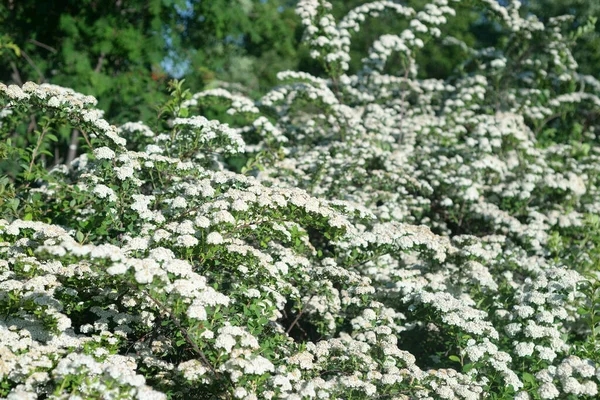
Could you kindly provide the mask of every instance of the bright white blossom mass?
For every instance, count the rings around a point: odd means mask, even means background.
[[[391,1],[367,2],[337,21],[327,0],[300,0],[297,8],[311,55],[324,67],[326,78],[289,70],[278,74],[280,84],[257,100],[220,88],[187,96],[174,89],[177,106],[156,132],[140,121],[112,127],[95,108],[95,99],[49,84],[0,85],[0,105],[13,111],[0,114],[1,132],[29,120],[30,113],[44,113],[53,125],[76,128],[88,135],[77,159],[46,171],[32,159],[27,184],[19,185],[0,219],[0,396],[10,399],[408,399],[597,399],[600,380],[600,145],[600,81],[578,74],[564,17],[542,22],[533,16],[521,17],[517,0],[503,7],[495,0],[474,1],[524,49],[473,49],[451,37],[447,43],[467,49],[461,70],[447,80],[419,78],[416,56],[428,40],[440,40],[442,25],[460,10],[460,1],[434,0],[418,11]],[[407,20],[406,30],[375,40],[359,71],[349,74],[350,44],[362,25],[386,13]],[[197,111],[221,105],[222,122],[197,115]],[[230,157],[242,157],[247,166],[238,169]]]

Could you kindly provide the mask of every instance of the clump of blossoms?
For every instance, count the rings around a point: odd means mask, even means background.
[[[430,40],[441,40],[443,24],[456,13],[456,2],[437,0],[418,10],[387,1],[365,3],[337,22],[325,0],[303,0],[297,5],[312,56],[323,63],[326,78],[293,71],[279,73],[281,84],[256,101],[222,88],[187,96],[177,89],[167,110],[170,119],[155,132],[141,121],[111,127],[89,97],[51,85],[0,86],[0,104],[11,112],[2,114],[2,136],[32,115],[44,114],[37,145],[27,154],[26,173],[15,184],[16,198],[3,203],[8,215],[0,220],[0,395],[10,398],[107,398],[366,399],[370,398],[477,399],[486,397],[508,399],[597,398],[600,373],[598,340],[600,240],[599,195],[600,151],[597,140],[600,83],[592,77],[579,75],[570,50],[571,38],[560,29],[568,21],[561,17],[544,24],[532,16],[521,17],[517,0],[505,7],[492,0],[474,2],[512,38],[506,48],[472,49],[450,38],[466,52],[462,71],[448,80],[417,79],[416,53]],[[348,75],[349,43],[362,24],[384,12],[409,20],[407,30],[375,40],[358,73]],[[52,130],[74,127],[83,135],[82,154],[70,163],[46,170],[38,156]],[[227,124],[195,114],[215,104],[226,109]],[[235,156],[249,158],[243,174],[235,172],[227,160]],[[400,53],[399,69],[388,65],[393,53]]]

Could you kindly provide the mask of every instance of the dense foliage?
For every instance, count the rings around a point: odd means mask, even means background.
[[[277,74],[279,84],[255,100],[228,86],[190,93],[180,81],[170,84],[170,96],[152,123],[128,122],[116,127],[105,120],[93,97],[50,84],[0,85],[0,151],[13,163],[12,174],[0,183],[0,395],[7,398],[268,399],[512,399],[597,398],[600,379],[600,216],[599,80],[580,73],[571,50],[578,37],[595,28],[591,22],[574,31],[571,16],[543,21],[521,13],[518,0],[504,7],[495,0],[459,1],[434,0],[417,10],[391,1],[365,2],[339,18],[326,0],[301,0],[295,9],[304,28],[303,39],[322,76],[292,70]],[[500,39],[493,48],[473,49],[469,44],[443,33],[444,24],[465,7],[492,23]],[[420,54],[433,42],[456,46],[461,65],[449,77],[424,77],[419,71]],[[351,57],[352,43],[380,17],[405,21],[398,32],[381,34],[359,62]],[[75,158],[64,164],[51,152],[58,132],[75,132],[79,148]],[[27,147],[12,145],[23,134],[31,138]]]
[[[253,90],[273,84],[276,71],[295,67],[297,63],[295,34],[298,22],[288,2],[282,0],[266,2],[239,0],[214,0],[208,1],[164,0],[64,0],[48,2],[33,0],[0,2],[0,80],[21,85],[25,82],[50,83],[73,88],[79,92],[99,97],[99,105],[115,123],[154,117],[156,105],[166,100],[166,84],[171,76],[186,76],[189,86],[199,89],[215,80],[238,82]]]
[[[62,0],[47,2],[32,0],[0,2],[0,81],[20,85],[27,81],[58,84],[98,98],[98,106],[113,123],[142,120],[148,121],[155,117],[155,106],[166,99],[166,83],[173,77],[186,79],[187,86],[196,91],[223,82],[242,84],[236,88],[251,93],[264,93],[276,84],[276,73],[285,70],[301,70],[320,76],[324,72],[309,56],[307,47],[297,45],[303,29],[294,10],[297,0],[117,0]],[[440,27],[443,35],[455,37],[478,50],[509,39],[493,20],[486,18],[469,1],[457,7],[458,13]],[[574,15],[570,30],[586,24],[588,17],[600,17],[600,3],[590,0],[523,0],[520,15],[536,14],[544,21],[563,14]],[[446,78],[461,64],[464,54],[455,46],[450,46],[443,41],[426,41],[426,46],[416,55],[421,78]],[[357,72],[372,42],[380,35],[403,31],[408,20],[383,15],[378,17],[378,23],[367,23],[362,26],[360,35],[353,37],[349,51],[351,56],[350,71]],[[573,51],[583,73],[594,74],[600,69],[600,24]],[[332,12],[335,18],[341,18],[365,0],[332,0]],[[428,0],[407,0],[400,2],[418,11],[425,9]]]

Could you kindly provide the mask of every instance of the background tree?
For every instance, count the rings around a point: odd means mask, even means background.
[[[584,26],[590,17],[596,18],[600,18],[600,2],[592,0],[524,0],[524,9],[536,15],[545,21],[552,16],[565,15],[573,15],[575,18],[572,24],[573,29]],[[579,41],[573,50],[573,54],[579,65],[580,73],[593,75],[598,78],[600,75],[600,24],[596,24],[595,31],[586,35],[584,39]]]
[[[299,44],[303,33],[294,10],[297,0],[61,0],[46,2],[30,0],[0,2],[0,82],[22,84],[27,81],[57,84],[99,98],[98,108],[105,111],[105,119],[115,124],[139,120],[151,122],[156,120],[156,106],[166,102],[169,78],[186,78],[186,87],[193,92],[210,87],[235,85],[235,91],[245,92],[253,97],[263,93],[277,83],[276,74],[284,70],[302,70],[317,76],[325,76],[319,64],[310,58],[306,47]],[[448,78],[460,65],[465,56],[460,46],[450,45],[446,38],[455,38],[474,48],[494,47],[501,41],[510,40],[469,1],[456,4],[456,15],[441,27],[443,40],[429,40],[417,58],[420,78]],[[600,3],[590,0],[524,0],[521,12],[524,16],[533,12],[544,20],[566,13],[576,15],[572,28],[582,27],[589,18],[600,15]],[[407,19],[382,14],[380,23],[364,23],[364,30],[352,40],[349,74],[356,72],[374,40],[383,34],[402,31],[407,25]],[[574,53],[582,73],[598,76],[600,61],[600,27],[596,24],[596,30],[581,40]],[[79,142],[78,133],[64,129],[57,133],[57,142],[45,157],[49,166],[76,156],[68,146]],[[14,130],[13,146],[28,148],[35,144],[36,119],[32,116],[31,122]],[[361,0],[334,0],[332,13],[338,19],[365,2]],[[420,11],[428,4],[425,0],[407,0],[405,4]],[[13,160],[0,162],[0,172],[4,174],[15,169]],[[388,62],[388,68],[395,68],[400,58]]]
[[[153,106],[165,101],[167,81],[171,77],[187,77],[190,88],[198,90],[214,80],[242,83],[253,91],[273,85],[276,71],[296,67],[296,28],[298,22],[293,11],[293,2],[283,0],[269,1],[227,0],[204,1],[174,0],[117,0],[66,0],[47,2],[24,0],[0,3],[0,42],[4,50],[10,42],[21,50],[18,56],[4,52],[4,62],[0,67],[0,82],[21,84],[28,81],[55,83],[100,98],[99,108],[105,110],[107,119],[115,123],[135,119],[148,120],[154,113]]]
[[[104,0],[67,0],[47,2],[25,0],[0,3],[0,23],[2,31],[21,49],[21,58],[0,65],[0,80],[20,84],[27,81],[47,82],[65,86],[102,99],[99,106],[113,122],[148,117],[153,113],[151,105],[164,100],[166,74],[161,67],[170,34],[177,31],[178,17],[174,5],[160,0],[143,1],[139,0],[116,1]]]
[[[209,1],[187,0],[60,0],[49,2],[30,0],[10,0],[0,5],[0,82],[19,84],[28,81],[55,83],[98,98],[108,120],[114,123],[137,119],[148,120],[155,114],[153,106],[165,102],[168,78],[186,78],[188,87],[193,91],[224,82],[241,84],[248,91],[257,94],[265,91],[276,83],[275,74],[283,70],[302,70],[315,74],[319,74],[319,66],[309,58],[305,47],[299,44],[302,33],[294,10],[297,0],[215,0]],[[457,13],[443,28],[443,37],[452,36],[475,48],[492,46],[500,39],[494,25],[488,21],[467,1],[458,5]],[[590,0],[528,0],[523,2],[522,14],[533,13],[546,20],[552,16],[567,14],[577,15],[573,27],[584,25],[589,16],[600,16],[600,3]],[[462,56],[460,48],[438,41],[430,41],[419,56],[420,76],[445,78],[457,67]],[[352,41],[350,71],[354,73],[375,37],[404,28],[407,20],[384,15],[380,24],[365,24],[365,30]],[[596,31],[583,39],[574,52],[582,73],[597,75],[600,63],[600,28],[596,25]],[[334,0],[333,13],[338,19],[365,1],[361,0]],[[405,4],[420,11],[427,2],[423,0],[408,0]],[[22,50],[16,54],[9,45]]]

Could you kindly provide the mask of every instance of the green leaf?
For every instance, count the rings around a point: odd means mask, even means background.
[[[581,307],[577,309],[577,313],[581,315],[584,315],[589,314],[589,310],[582,307]]]
[[[450,357],[449,355],[449,359],[452,361],[458,362],[460,363],[461,361],[459,357],[455,355],[451,355]]]
[[[462,369],[463,374],[464,373],[467,373],[476,366],[474,365],[476,364],[470,363],[469,364],[465,364]]]
[[[524,372],[522,376],[522,380],[527,383],[532,384],[530,385],[535,385],[537,381],[533,375],[527,372]]]

